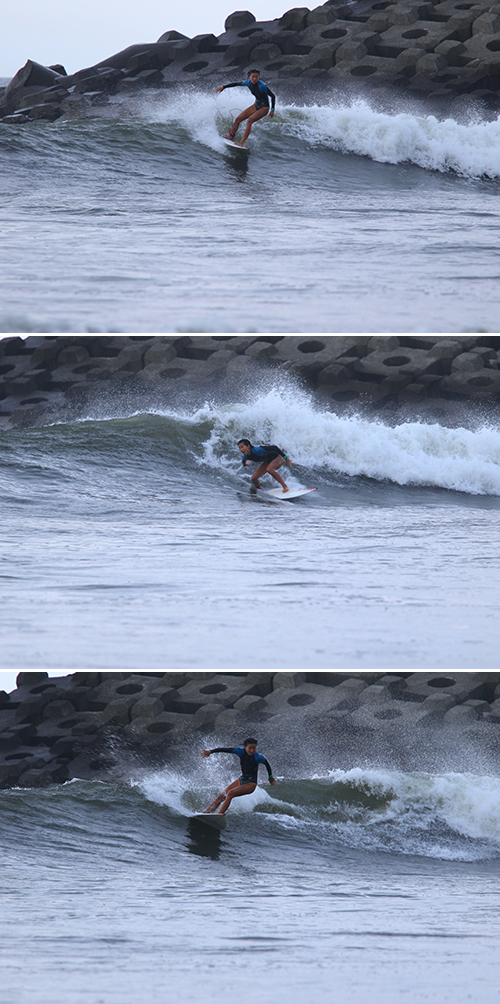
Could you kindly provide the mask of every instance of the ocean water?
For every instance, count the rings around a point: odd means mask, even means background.
[[[178,768],[155,771],[137,767],[120,785],[77,780],[53,789],[0,791],[2,998],[4,1004],[123,1004],[193,1002],[202,999],[212,1004],[254,999],[263,1004],[328,1004],[333,1000],[346,1004],[498,1003],[498,873],[500,850],[500,779],[492,775],[407,773],[374,765],[341,770],[334,766],[319,773],[295,772],[279,761],[279,750],[266,749],[280,781],[273,790],[267,785],[232,803],[223,833],[207,831],[189,820],[234,775],[227,757],[214,757],[208,765],[193,749]]]
[[[0,432],[1,503],[0,626],[1,668],[95,669],[497,669],[500,648],[499,583],[500,436],[497,420],[479,413],[458,415],[450,426],[412,416],[393,422],[357,411],[334,414],[289,379],[263,375],[233,397],[231,386],[217,398],[179,401],[136,412],[123,400],[97,402],[81,420]],[[275,442],[289,453],[294,466],[285,472],[289,487],[317,489],[296,501],[270,504],[263,492],[251,493],[250,468],[243,468],[236,442],[243,436],[257,442]],[[275,485],[268,476],[262,487]]]
[[[219,96],[193,86],[180,91],[153,93],[92,110],[92,119],[0,126],[0,283],[0,331],[235,332],[498,331],[500,124],[478,106],[464,104],[443,116],[410,99],[344,96],[337,88],[306,105],[279,98],[276,118],[253,127],[248,158],[228,151],[220,137],[248,99],[235,88]]]

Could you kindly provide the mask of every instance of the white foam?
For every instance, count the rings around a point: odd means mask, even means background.
[[[310,106],[278,105],[276,119],[263,121],[252,133],[252,145],[265,142],[266,136],[279,137],[284,149],[291,138],[306,142],[313,147],[324,147],[344,153],[365,156],[381,163],[399,164],[409,162],[426,170],[451,171],[473,178],[500,176],[500,120],[459,122],[452,118],[438,119],[435,115],[395,109],[389,113],[374,109],[366,99],[352,100],[338,99],[327,104]],[[192,91],[142,99],[139,105],[141,117],[154,121],[182,125],[194,140],[219,152],[225,149],[219,136],[237,112],[249,104],[246,89],[235,89],[219,94]]]
[[[365,99],[348,104],[295,109],[287,109],[282,129],[284,133],[298,137],[314,145],[320,145],[344,152],[367,156],[378,162],[396,164],[408,161],[427,170],[447,171],[451,169],[465,176],[476,177],[487,176],[493,178],[500,176],[500,121],[478,121],[464,125],[451,118],[440,120],[433,115],[418,115],[410,112],[388,113],[374,110]]]
[[[500,847],[500,778],[492,776],[479,776],[462,773],[448,773],[441,775],[434,775],[422,772],[406,773],[389,770],[364,770],[360,768],[349,771],[333,770],[329,775],[332,780],[378,794],[391,796],[386,815],[403,817],[409,810],[429,809],[436,819],[444,821],[450,828],[463,836],[491,841]]]
[[[281,386],[257,396],[251,402],[227,406],[205,406],[188,419],[192,423],[202,425],[209,422],[211,430],[203,448],[203,462],[233,470],[239,458],[235,442],[244,435],[254,442],[273,442],[287,450],[294,463],[311,470],[325,468],[330,472],[340,472],[351,476],[362,475],[381,480],[388,479],[398,484],[434,486],[473,494],[500,495],[500,430],[487,426],[474,431],[463,428],[452,429],[436,424],[406,422],[394,427],[358,416],[342,417],[315,407],[307,393]]]
[[[172,771],[163,769],[154,772],[148,773],[138,779],[130,781],[130,785],[139,789],[148,800],[157,804],[168,807],[173,813],[185,816],[190,814],[191,810],[185,805],[186,785],[186,779]]]

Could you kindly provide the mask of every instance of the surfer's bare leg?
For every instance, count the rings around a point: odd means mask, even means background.
[[[257,783],[251,782],[242,785],[238,779],[226,788],[226,797],[219,809],[218,814],[224,814],[229,806],[233,798],[244,795],[249,794],[254,791]]]
[[[256,787],[256,783],[251,783],[241,786],[239,778],[225,788],[223,792],[217,796],[217,797],[203,813],[211,813],[217,808],[226,800],[228,805],[235,794],[241,795],[250,793]],[[239,792],[235,790],[239,788]],[[225,811],[224,809],[220,812]]]
[[[284,492],[287,492],[289,490],[287,486],[281,477],[277,472],[283,463],[283,458],[280,456],[278,456],[268,464],[267,468],[267,472],[273,476],[279,483],[282,487]]]
[[[244,146],[250,134],[252,126],[255,122],[267,115],[269,111],[269,107],[265,107],[257,111],[254,110],[254,113],[249,116],[243,137],[239,145]]]
[[[255,113],[255,104],[250,106],[239,114],[234,121],[233,126],[231,127],[229,135],[234,138],[238,130],[241,123],[253,113]]]
[[[260,464],[251,477],[251,481],[256,488],[260,488],[260,484],[259,479],[264,476],[268,469],[268,465],[265,461],[264,463]]]

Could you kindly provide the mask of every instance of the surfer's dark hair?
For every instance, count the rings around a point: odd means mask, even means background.
[[[250,441],[246,438],[243,438],[239,440],[237,445],[243,444],[247,446],[251,446],[252,445]]]
[[[251,744],[258,745],[258,741],[254,738],[248,738],[244,740],[244,747]]]
[[[257,73],[260,77],[260,70],[254,68],[249,71],[249,75],[253,74],[251,73]]]

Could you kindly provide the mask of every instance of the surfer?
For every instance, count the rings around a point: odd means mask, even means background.
[[[239,451],[243,454],[242,464],[246,467],[250,462],[259,463],[259,466],[250,479],[256,488],[261,488],[259,480],[265,473],[268,473],[276,479],[282,487],[284,493],[288,492],[288,487],[277,472],[285,460],[289,468],[292,464],[290,459],[285,452],[275,445],[269,444],[258,446],[253,446],[248,439],[244,438],[238,442]]]
[[[275,785],[276,781],[273,776],[271,767],[265,756],[257,752],[257,740],[251,737],[244,740],[243,747],[227,748],[216,748],[202,751],[201,756],[205,758],[214,753],[232,753],[240,757],[241,777],[227,786],[217,797],[205,811],[205,813],[211,813],[220,806],[218,814],[224,815],[233,798],[251,793],[255,790],[257,783],[258,768],[260,763],[266,767],[271,785]]]
[[[216,88],[215,93],[221,93],[225,88],[240,86],[248,87],[255,99],[255,103],[240,113],[236,118],[231,128],[225,138],[233,141],[241,123],[247,118],[245,131],[242,139],[237,145],[244,147],[254,122],[264,117],[269,113],[269,119],[274,117],[276,98],[272,91],[260,78],[260,70],[252,69],[247,80],[230,83]],[[269,106],[269,96],[271,100],[271,110]]]

